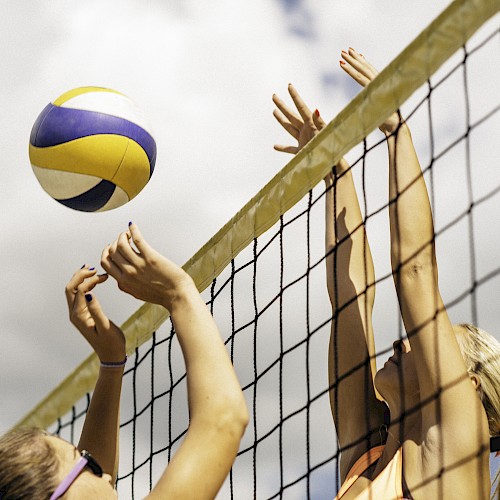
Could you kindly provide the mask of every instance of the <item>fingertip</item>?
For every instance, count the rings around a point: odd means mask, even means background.
[[[85,295],[85,299],[87,303],[88,303],[92,302],[93,298],[92,294],[90,293],[86,293]]]

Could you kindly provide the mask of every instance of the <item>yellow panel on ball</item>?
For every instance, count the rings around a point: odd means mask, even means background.
[[[70,142],[50,147],[40,148],[30,145],[30,157],[32,164],[40,168],[48,168],[56,170],[92,175],[110,181],[115,175],[126,152],[130,140],[126,137],[114,135],[99,135],[80,138]]]
[[[149,180],[150,176],[150,166],[148,158],[143,149],[134,141],[130,140],[128,146],[121,163],[112,180],[116,185],[121,187],[128,195],[130,199],[134,198],[143,188]]]

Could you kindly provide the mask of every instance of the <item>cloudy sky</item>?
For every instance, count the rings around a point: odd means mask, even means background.
[[[0,311],[2,354],[0,432],[12,426],[91,352],[68,322],[63,290],[67,279],[84,263],[98,266],[102,247],[116,238],[130,220],[138,223],[151,244],[182,265],[268,181],[283,167],[289,158],[272,150],[272,145],[288,140],[272,116],[272,93],[285,94],[288,82],[293,82],[306,99],[327,118],[333,118],[359,90],[338,68],[339,52],[350,46],[360,49],[375,66],[383,68],[448,5],[448,0],[436,0],[423,3],[404,0],[329,0],[215,0],[211,1],[119,0],[77,2],[73,0],[28,1],[0,0],[1,85],[3,166],[0,170],[0,212],[3,220],[1,254],[2,280]],[[107,213],[89,214],[72,211],[53,201],[39,186],[27,159],[30,128],[43,106],[67,90],[84,85],[111,87],[132,97],[149,117],[157,141],[158,155],[154,177],[140,195],[127,205]],[[104,309],[115,322],[121,323],[141,305],[123,294],[109,281],[98,292]],[[489,226],[478,230],[478,274],[494,269],[497,251],[490,245],[499,239]],[[451,171],[434,197],[451,219],[454,197],[460,195]],[[480,310],[487,328],[500,337],[492,296],[500,289],[498,279],[488,291]],[[483,191],[499,184],[498,174],[490,167],[494,158],[498,166],[498,144],[481,158]],[[464,264],[465,260],[444,259],[440,277],[452,291],[457,280],[456,266]],[[438,110],[438,127],[453,127],[455,118],[452,94]],[[486,90],[471,97],[474,102],[494,96],[498,104],[498,67],[496,76],[485,79]],[[495,25],[490,23],[484,34],[492,33]],[[483,215],[487,218],[494,211],[491,206]]]

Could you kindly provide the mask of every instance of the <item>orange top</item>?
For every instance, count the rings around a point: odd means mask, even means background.
[[[356,497],[356,500],[370,500],[374,499],[381,500],[404,500],[402,484],[403,479],[402,474],[402,448],[399,448],[393,458],[372,482],[370,486]],[[379,445],[369,450],[360,457],[351,468],[335,499],[340,500],[349,489],[362,474],[382,456],[385,445]]]

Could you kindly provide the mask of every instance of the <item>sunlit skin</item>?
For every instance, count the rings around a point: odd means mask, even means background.
[[[354,464],[370,449],[383,445],[381,457],[343,490],[342,500],[351,500],[366,492],[388,465],[401,459],[401,484],[416,498],[487,498],[490,488],[489,461],[489,425],[479,392],[480,378],[467,373],[460,345],[461,328],[452,325],[439,289],[432,214],[428,192],[409,129],[399,113],[393,113],[378,127],[385,136],[388,150],[390,246],[391,264],[404,327],[409,338],[395,342],[393,354],[378,372],[375,365],[376,354],[372,318],[376,281],[373,262],[364,225],[364,220],[349,164],[342,158],[325,178],[325,239],[327,282],[333,317],[328,362],[331,407],[341,453],[339,466],[340,480],[343,484]],[[277,96],[273,96],[275,118],[299,144],[291,146],[275,145],[276,150],[295,154],[326,125],[318,110],[311,111],[290,83],[288,91],[297,111],[290,108]],[[340,68],[363,88],[378,76],[376,69],[354,48],[341,51]]]
[[[405,411],[405,431],[400,430],[398,426],[393,426],[393,434],[401,432],[407,436],[413,432],[420,432],[419,421],[421,417],[418,410],[421,402],[420,397],[420,391],[414,359],[409,340],[405,338],[393,342],[393,348],[394,352],[376,374],[374,381],[376,388],[390,408],[391,420],[397,420]],[[473,387],[477,390],[479,383],[477,376],[473,374],[469,376]],[[463,329],[454,325],[453,329],[457,337],[464,334]],[[391,436],[399,441],[398,435]],[[412,409],[416,410],[412,414]]]
[[[420,392],[419,385],[410,343],[407,338],[398,340],[393,343],[393,354],[378,371],[375,377],[375,384],[377,389],[391,409],[391,414],[400,414],[402,409],[409,409],[418,405],[420,401]],[[473,387],[477,390],[479,382],[478,378],[474,373],[470,377]],[[453,329],[457,337],[465,334],[462,328],[454,325]],[[405,397],[404,402],[400,399],[403,393]]]
[[[89,469],[85,468],[78,476],[64,497],[70,499],[91,498],[91,496],[104,500],[117,498],[117,493],[113,488],[111,475],[103,473],[102,477],[95,476]],[[78,449],[68,442],[55,436],[47,436],[46,438],[54,449],[59,460],[60,466],[58,480],[60,483],[76,464],[80,458],[80,453]]]

